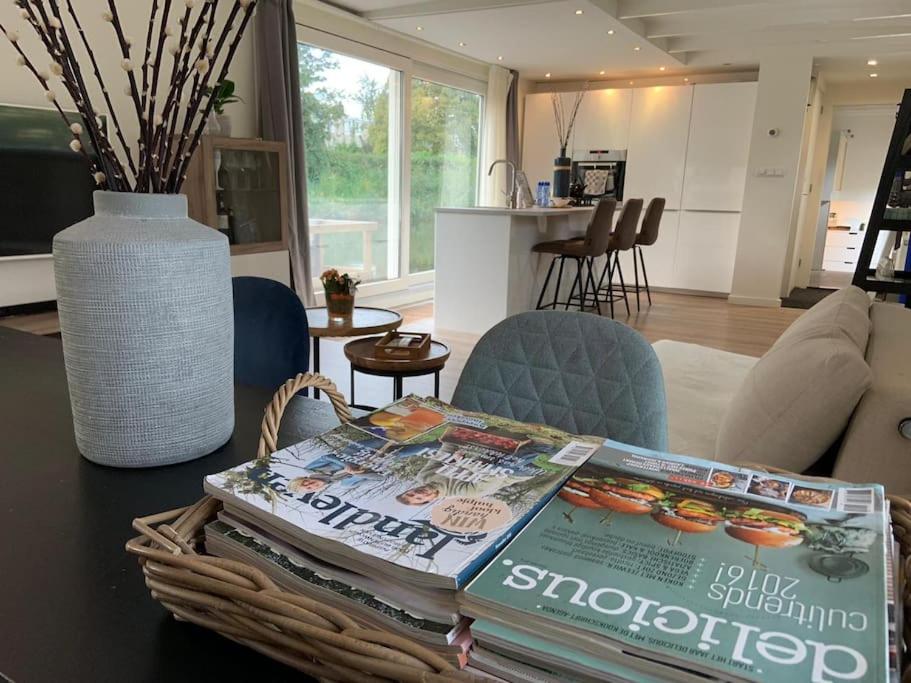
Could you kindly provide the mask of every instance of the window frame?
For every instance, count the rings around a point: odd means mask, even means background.
[[[396,276],[359,286],[359,294],[366,297],[391,293],[434,282],[434,269],[410,273],[411,193],[411,97],[414,78],[470,92],[480,97],[479,111],[478,190],[480,190],[487,83],[469,76],[410,59],[398,54],[316,29],[298,24],[296,28],[296,41],[320,49],[367,61],[399,72],[399,92],[394,99],[398,108],[395,145],[390,134],[389,155],[398,165],[398,173],[390,173],[390,189],[389,204],[397,216],[398,234],[394,240],[390,234],[390,265],[392,245],[395,241]],[[324,297],[318,273],[314,273],[314,291],[320,304]]]

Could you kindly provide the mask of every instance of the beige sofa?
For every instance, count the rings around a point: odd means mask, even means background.
[[[864,291],[851,287],[835,292],[797,319],[761,359],[664,339],[653,345],[662,365],[668,399],[670,451],[727,462],[759,462],[799,472],[831,470],[831,476],[845,480],[882,482],[891,493],[911,494],[911,438],[902,435],[898,426],[911,415],[911,311],[896,304],[874,303]]]

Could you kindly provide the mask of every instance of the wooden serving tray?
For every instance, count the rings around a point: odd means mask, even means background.
[[[429,334],[404,332],[394,330],[388,332],[379,340],[375,344],[375,354],[378,358],[401,359],[420,359],[425,357],[429,354],[431,338]]]

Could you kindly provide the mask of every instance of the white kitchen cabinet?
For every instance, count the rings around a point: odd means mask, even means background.
[[[559,152],[555,129],[550,93],[526,94],[524,119],[522,168],[526,173],[533,193],[537,184],[541,180],[553,181],[553,162]]]
[[[577,158],[591,150],[624,150],[628,149],[632,96],[632,89],[601,89],[587,91],[580,107],[574,129],[572,144],[572,157]]]
[[[652,197],[665,197],[667,211],[680,209],[684,177],[693,89],[689,86],[657,86],[633,90],[630,129],[624,190],[624,198],[643,198],[646,204]]]
[[[682,209],[692,210],[740,212],[742,206],[756,98],[757,86],[755,82],[702,84],[695,85],[689,129],[689,141],[687,147]]]
[[[676,248],[674,286],[683,289],[708,292],[727,293],[731,290],[741,213],[681,211]]]

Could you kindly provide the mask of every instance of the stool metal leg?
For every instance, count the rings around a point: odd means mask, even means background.
[[[549,268],[536,305],[536,310],[541,310],[542,306],[542,302],[553,271],[556,260],[555,256],[551,261]]]
[[[636,256],[636,249],[634,245],[633,249],[634,263],[634,272],[635,290],[636,298],[637,312],[641,310],[640,301],[640,289],[638,271],[638,262]]]
[[[650,294],[650,290],[644,258],[644,254],[640,246],[639,248],[639,255],[641,262],[642,269],[645,287],[647,295],[649,306],[651,306],[652,302]]]
[[[355,371],[353,363],[350,366],[350,405],[356,405],[355,400]]]
[[[564,310],[568,310],[572,301],[577,284],[579,286],[580,296],[582,295],[582,291],[581,264],[579,258],[574,258],[577,268],[576,276],[573,282],[572,288],[566,301]],[[580,298],[580,311],[583,310],[584,302]]]
[[[562,282],[562,275],[565,261],[565,257],[559,256],[560,263],[558,271],[558,275],[557,280],[555,284],[555,290],[553,302],[551,306],[552,310],[556,310],[556,306],[558,302],[558,297],[560,289]]]
[[[403,392],[403,380],[401,376],[394,376],[394,400],[398,400],[402,398]]]
[[[434,397],[438,399],[440,390],[440,371],[436,370],[434,373]]]
[[[602,315],[599,296],[598,295],[598,289],[595,283],[593,275],[594,261],[594,257],[588,257],[588,282],[591,284],[596,308],[598,315]]]
[[[577,272],[580,282],[580,312],[584,312],[588,293],[588,284],[587,279],[583,276],[585,259],[584,258],[576,259],[577,263]]]
[[[615,252],[615,266],[619,275],[621,291],[622,291],[628,317],[631,313],[624,280],[622,272],[622,268],[619,259],[619,252]]]

